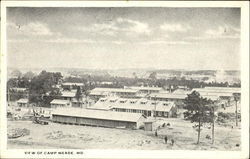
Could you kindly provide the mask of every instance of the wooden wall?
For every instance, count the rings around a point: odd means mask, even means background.
[[[66,124],[70,124],[85,125],[95,126],[106,127],[114,128],[119,127],[123,127],[131,129],[137,128],[137,123],[135,122],[120,121],[110,120],[94,119],[81,117],[77,117],[67,116],[57,115],[53,114],[52,117],[52,121]]]

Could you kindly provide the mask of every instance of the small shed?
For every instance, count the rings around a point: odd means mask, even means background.
[[[22,98],[17,101],[17,106],[22,107],[28,107],[28,99]]]
[[[145,121],[144,124],[144,130],[147,131],[152,131],[153,129],[153,121]]]

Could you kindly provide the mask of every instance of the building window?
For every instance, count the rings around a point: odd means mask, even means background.
[[[164,116],[164,112],[162,112],[162,116]]]
[[[151,111],[148,111],[148,116],[151,116]]]

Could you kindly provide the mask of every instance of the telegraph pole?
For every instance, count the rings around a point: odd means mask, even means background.
[[[27,105],[29,108],[29,90],[27,90],[27,97],[28,101]]]
[[[235,112],[236,116],[236,128],[238,125],[238,113],[237,102],[238,102],[240,97],[239,93],[233,93],[234,98],[236,105],[235,103],[236,108]]]
[[[8,86],[7,88],[7,104],[9,105],[10,98],[10,94]]]
[[[155,122],[156,120],[156,94],[155,97],[155,104],[154,102],[155,106],[154,108],[155,116]]]
[[[235,110],[236,116],[236,128],[238,125],[238,117],[237,104],[237,99],[235,100],[236,104],[236,112]]]
[[[215,118],[214,111],[214,106],[212,106],[212,144],[214,144],[214,123],[215,125],[214,121],[215,123],[214,118]]]

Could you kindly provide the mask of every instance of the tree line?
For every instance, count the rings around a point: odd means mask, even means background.
[[[57,84],[59,84],[63,77],[60,72],[50,72],[42,71],[40,74],[27,77],[28,76],[19,76],[16,78],[12,78],[7,81],[7,100],[17,100],[24,97],[28,98],[30,103],[35,103],[39,105],[40,106],[48,107],[50,103],[55,97],[56,96],[60,96],[60,92],[59,88],[56,87]],[[14,87],[21,88],[25,88],[28,90],[24,92],[11,91],[13,90],[9,89]]]

